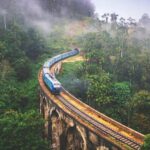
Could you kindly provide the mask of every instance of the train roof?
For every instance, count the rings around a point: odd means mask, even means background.
[[[61,84],[55,77],[55,76],[49,74],[45,74],[46,77],[55,85],[61,85]]]

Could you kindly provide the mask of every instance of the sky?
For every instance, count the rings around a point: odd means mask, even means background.
[[[131,17],[137,20],[138,21],[141,16],[145,13],[149,14],[150,17],[150,0],[90,0],[94,3],[96,11],[99,15],[100,18],[104,13],[114,13],[114,12],[120,15],[118,16],[120,17],[124,17],[126,19],[130,17]]]

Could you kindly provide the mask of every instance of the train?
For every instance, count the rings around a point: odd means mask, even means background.
[[[79,53],[79,49],[77,48],[74,49],[68,52],[66,52],[62,54],[60,54],[50,59],[49,59],[44,63],[42,71],[43,71],[43,80],[45,84],[52,93],[52,94],[59,95],[62,89],[61,83],[56,79],[54,74],[49,71],[50,67],[56,63],[62,60],[67,58],[78,54]]]

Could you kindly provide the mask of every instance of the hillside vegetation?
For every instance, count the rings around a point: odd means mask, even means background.
[[[84,102],[88,104],[99,111],[120,122],[144,134],[150,133],[150,127],[149,129],[150,119],[150,80],[149,76],[150,72],[150,33],[148,28],[147,28],[150,24],[150,19],[148,15],[144,14],[139,22],[135,23],[131,22],[125,23],[116,20],[111,22],[102,21],[98,19],[93,20],[92,25],[94,25],[96,30],[92,30],[89,32],[80,35],[76,40],[81,49],[83,55],[84,54],[85,59],[84,63],[64,64],[62,72],[59,76],[61,78],[62,82],[66,88]],[[143,149],[149,149],[149,136],[148,134],[146,140],[148,144],[144,144]],[[68,69],[69,65],[72,69],[74,65],[76,69],[71,71]],[[74,86],[74,90],[70,88]]]
[[[146,13],[137,24],[132,18],[127,24],[122,18],[118,22],[116,14],[111,14],[111,22],[108,22],[108,14],[103,15],[104,20],[99,20],[94,13],[94,8],[92,3],[88,0],[80,1],[82,0],[33,0],[29,1],[23,0],[6,0],[0,2],[0,90],[0,150],[10,150],[14,149],[19,150],[48,150],[50,141],[46,141],[43,137],[43,133],[44,121],[39,113],[39,106],[38,87],[37,74],[46,59],[64,51],[69,50],[73,47],[79,47],[86,61],[77,63],[65,64],[64,68],[59,77],[65,87],[71,90],[72,93],[94,108],[107,115],[145,134],[150,133],[150,75],[150,37],[149,30],[150,18]],[[143,148],[145,150],[149,150],[149,136],[147,136]]]
[[[69,50],[72,43],[64,33],[64,30],[67,35],[67,26],[69,19],[76,20],[92,15],[93,11],[93,7],[86,3],[86,8],[84,3],[80,4],[80,6],[86,9],[76,11],[80,1],[76,0],[70,2],[66,0],[64,3],[66,11],[71,15],[66,17],[64,13],[60,17],[60,12],[58,12],[61,1],[55,1],[51,4],[47,1],[40,0],[38,1],[27,1],[7,0],[5,1],[0,1],[0,71],[0,134],[0,150],[10,150],[14,149],[19,150],[45,150],[49,149],[49,145],[48,141],[43,138],[43,133],[44,121],[42,117],[39,113],[39,102],[37,74],[46,59],[66,50]],[[90,6],[92,10],[90,14],[87,10]],[[76,6],[73,11],[70,6]],[[63,18],[57,18],[64,16]],[[65,5],[68,3],[69,6]]]

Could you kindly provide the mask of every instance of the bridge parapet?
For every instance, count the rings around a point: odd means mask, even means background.
[[[80,123],[81,122],[76,120],[71,116],[73,115],[69,115],[68,111],[64,110],[63,110],[51,99],[49,99],[48,95],[44,95],[46,94],[41,90],[40,91],[40,109],[45,119],[45,129],[44,134],[46,138],[52,142],[50,147],[54,150],[91,150],[89,149],[96,150],[110,150],[108,149],[116,150],[120,150],[120,148],[115,145],[110,143],[106,140],[101,137],[90,130],[85,126]]]
[[[108,117],[103,114],[98,112],[89,106],[83,103],[65,90],[58,96],[54,95],[48,90],[43,81],[42,76],[42,71],[40,71],[38,78],[40,86],[40,110],[46,120],[45,125],[45,130],[44,134],[51,142],[51,149],[56,150],[114,150],[121,150],[132,149],[139,150],[143,142],[144,136],[141,134],[127,127]],[[59,71],[60,67],[56,70],[55,65],[49,71],[52,72]]]

